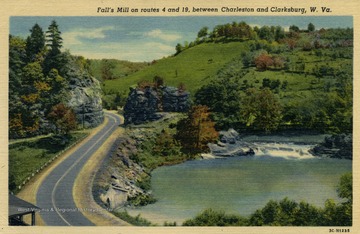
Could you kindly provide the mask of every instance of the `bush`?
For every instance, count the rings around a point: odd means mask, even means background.
[[[126,210],[125,211],[119,212],[114,212],[115,215],[121,219],[135,226],[152,226],[152,223],[149,221],[141,217],[140,218],[140,214],[134,217],[130,215],[129,214]]]
[[[207,209],[193,219],[186,220],[183,224],[183,226],[242,226],[246,225],[246,219],[240,216],[236,215],[229,215],[224,213],[226,212],[222,211],[217,211],[210,208],[211,209]]]

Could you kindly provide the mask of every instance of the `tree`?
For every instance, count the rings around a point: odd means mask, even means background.
[[[45,68],[44,66],[44,71],[46,75],[53,67],[59,71],[63,64],[62,63],[61,53],[62,41],[61,33],[55,20],[54,19],[48,28],[48,31],[46,31],[46,46],[48,47],[49,51],[44,62]]]
[[[21,84],[22,70],[25,65],[26,65],[25,60],[26,62],[26,42],[22,39],[18,37],[14,37],[10,35],[9,40],[9,110],[11,114],[11,109],[12,105],[16,102],[14,101],[19,98]]]
[[[300,31],[299,27],[295,25],[291,25],[289,28],[289,31],[292,32],[297,32],[295,33],[299,32],[300,32]]]
[[[346,201],[341,204],[338,210],[338,212],[337,216],[339,221],[340,221],[340,225],[344,225],[351,226],[352,224],[352,214],[353,194],[353,186],[352,173],[347,173],[341,176],[337,191],[340,198],[346,199]]]
[[[175,138],[179,140],[185,153],[194,154],[200,153],[208,150],[207,144],[214,141],[218,138],[218,132],[214,129],[215,124],[209,117],[210,114],[209,109],[207,106],[198,105],[193,107],[189,112],[187,117],[179,121],[177,125],[177,132]]]
[[[28,61],[32,62],[35,61],[37,55],[44,49],[45,45],[45,35],[41,27],[37,24],[35,24],[31,30],[30,29],[31,35],[27,37],[26,44],[26,52],[28,60]]]
[[[273,60],[273,65],[274,67],[279,69],[284,68],[285,60],[285,59],[279,56],[275,56],[271,59]]]
[[[272,131],[277,129],[281,121],[282,114],[281,113],[281,106],[278,100],[268,87],[261,90],[256,90],[255,88],[251,88],[246,91],[246,96],[242,97],[241,102],[241,109],[240,113],[242,118],[242,122],[248,127],[252,126],[254,129],[261,130],[268,132]]]
[[[55,133],[61,135],[68,134],[70,131],[75,129],[77,125],[76,121],[76,117],[74,112],[71,108],[67,107],[62,103],[60,103],[52,107],[51,111],[48,116],[49,120],[55,125],[56,129]]]
[[[34,63],[28,63],[22,70],[22,89],[21,91],[22,95],[22,99],[26,104],[31,105],[38,102],[38,100],[40,97],[40,91],[37,86],[36,88],[36,83],[43,82],[45,81],[45,78],[42,72],[42,68],[40,63],[36,62],[32,62]]]
[[[114,61],[107,59],[103,59],[101,62],[101,74],[102,80],[110,80],[114,79],[113,71],[111,71],[115,68],[115,64]]]
[[[284,29],[280,26],[277,26],[275,29],[275,39],[276,41],[280,41],[281,39],[285,38],[285,33]]]
[[[315,31],[315,27],[314,24],[310,23],[308,25],[308,31],[311,32]]]
[[[54,19],[48,28],[48,31],[46,31],[46,45],[50,48],[50,52],[56,55],[61,53],[60,49],[62,46],[62,40],[61,33],[58,28],[58,26],[55,20]]]
[[[342,175],[337,189],[338,195],[341,198],[347,199],[346,203],[347,202],[352,203],[353,199],[353,193],[352,184],[353,182],[352,177],[352,173],[347,173],[343,175]]]
[[[262,26],[259,30],[258,35],[261,39],[268,40],[266,41],[270,42],[274,41],[275,37],[274,33],[272,32],[270,27],[268,26]]]
[[[45,112],[48,113],[52,107],[53,106],[59,103],[64,101],[67,97],[67,89],[68,85],[67,81],[64,77],[60,76],[58,71],[55,68],[51,69],[46,78],[47,84],[49,84],[51,88],[51,95],[44,96],[42,102],[44,103],[45,107]]]
[[[176,52],[175,55],[180,54],[178,53],[182,52],[183,48],[184,49],[182,45],[179,43],[178,42],[175,48]]]
[[[271,66],[272,66],[274,62],[271,56],[266,53],[262,53],[262,54],[255,58],[255,64],[257,69],[261,71],[265,71],[266,70]]]
[[[156,155],[162,156],[162,157],[178,155],[180,152],[180,145],[168,131],[163,129],[160,134],[159,134],[155,140],[155,143],[153,147],[153,153]]]
[[[197,37],[200,39],[204,39],[203,40],[208,36],[208,27],[204,26],[206,27],[204,27],[201,29],[200,30],[198,33]]]
[[[221,211],[214,210],[210,208],[205,210],[200,214],[195,217],[194,219],[191,219],[184,221],[183,226],[244,226],[248,223],[247,222],[246,218],[243,217],[238,215],[226,214],[224,211],[220,210]]]

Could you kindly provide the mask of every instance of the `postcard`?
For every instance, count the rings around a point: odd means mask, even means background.
[[[358,152],[357,79],[359,73],[357,29],[359,3],[355,1],[301,1],[180,1],[33,1],[6,1],[1,11],[1,110],[4,114],[1,123],[2,134],[1,163],[2,196],[1,229],[4,233],[94,232],[123,233],[357,233],[359,229],[357,185]]]

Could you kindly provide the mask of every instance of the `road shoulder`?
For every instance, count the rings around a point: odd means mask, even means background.
[[[76,206],[77,206],[86,218],[87,218],[97,226],[129,226],[130,224],[120,219],[103,208],[94,201],[92,194],[92,189],[93,183],[96,173],[99,169],[104,159],[110,150],[112,146],[115,142],[119,135],[123,134],[125,130],[121,127],[117,128],[105,142],[93,155],[84,166],[77,177],[74,184],[73,191],[73,195]]]

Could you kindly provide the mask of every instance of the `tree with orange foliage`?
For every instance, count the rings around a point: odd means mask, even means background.
[[[193,107],[189,112],[187,117],[179,121],[177,125],[177,132],[175,136],[176,139],[179,140],[185,153],[194,154],[200,153],[208,150],[207,144],[216,141],[218,137],[218,132],[214,129],[215,124],[209,117],[210,114],[208,106],[198,105]]]
[[[56,127],[56,133],[59,134],[66,134],[75,129],[77,124],[76,119],[75,113],[74,112],[71,108],[67,107],[62,103],[60,103],[52,107],[51,111],[48,116],[49,119],[53,122]]]
[[[257,69],[261,71],[265,71],[266,70],[271,66],[275,63],[274,62],[271,56],[266,53],[262,53],[262,54],[258,56],[255,60],[255,64]]]

